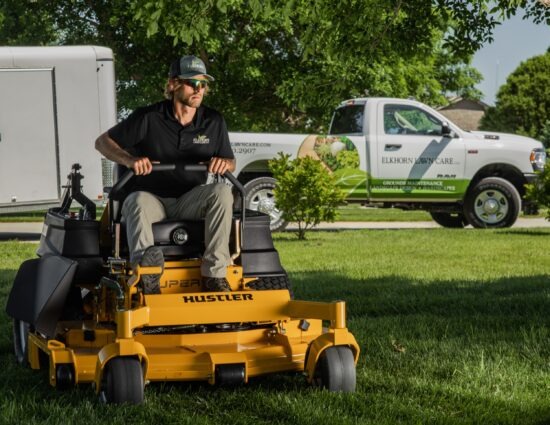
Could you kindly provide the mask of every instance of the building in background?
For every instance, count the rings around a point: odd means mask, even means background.
[[[474,130],[478,130],[480,121],[488,107],[488,105],[481,101],[459,97],[449,99],[449,105],[438,108],[438,111],[462,129],[467,131]]]

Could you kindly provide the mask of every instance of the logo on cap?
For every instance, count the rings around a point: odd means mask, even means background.
[[[204,75],[209,81],[214,81],[214,78],[210,75],[207,74],[206,67],[204,63],[201,59],[197,57],[192,55],[187,55],[189,56],[184,56],[179,59],[171,64],[169,76],[171,78],[177,77],[184,78],[191,78],[197,75]]]
[[[195,69],[202,72],[202,71],[206,72],[204,64],[201,60],[197,58],[193,58],[191,62],[190,67],[191,69]]]

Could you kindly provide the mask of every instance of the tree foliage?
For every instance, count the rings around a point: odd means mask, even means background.
[[[481,123],[481,128],[488,130],[499,131],[523,134],[540,140],[544,138],[550,112],[550,50],[546,53],[529,59],[521,64],[507,79],[506,83],[499,89],[495,106],[488,110]]]
[[[194,54],[202,58],[216,79],[208,99],[209,104],[222,110],[231,130],[272,131],[322,130],[328,123],[331,111],[341,100],[365,94],[404,97],[413,96],[434,105],[445,103],[444,94],[449,92],[479,96],[474,87],[481,77],[467,64],[471,54],[491,38],[491,33],[498,22],[524,8],[532,19],[550,23],[550,9],[526,0],[406,0],[204,0],[200,2],[188,0],[121,0],[113,2],[105,0],[3,0],[0,4],[0,43],[6,45],[37,44],[98,44],[110,47],[115,52],[119,108],[127,110],[161,98],[170,61],[183,54]]]
[[[310,157],[298,158],[290,161],[290,155],[280,154],[276,159],[269,161],[269,167],[274,177],[277,181],[277,186],[274,190],[277,206],[283,212],[283,216],[286,221],[296,222],[298,226],[296,233],[299,239],[305,239],[306,231],[323,221],[335,221],[337,206],[343,202],[345,195],[336,185],[334,177],[321,162]]]
[[[547,119],[541,131],[540,141],[543,143],[546,149],[550,148],[550,119]]]

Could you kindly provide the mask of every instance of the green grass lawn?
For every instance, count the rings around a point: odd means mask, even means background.
[[[46,212],[45,210],[42,211],[36,211],[22,212],[12,213],[0,214],[0,222],[7,222],[5,223],[14,222],[43,222]],[[96,215],[98,219],[100,218],[104,208],[100,207],[96,210]],[[71,211],[78,215],[79,208],[71,208]]]
[[[437,228],[433,229],[309,232],[307,241],[298,241],[292,234],[284,233],[275,235],[276,245],[293,282],[296,298],[323,301],[342,299],[347,302],[348,326],[357,339],[362,351],[357,369],[357,391],[352,394],[335,394],[310,388],[300,374],[284,374],[252,379],[248,385],[236,388],[218,388],[203,384],[172,383],[147,385],[145,392],[146,402],[143,406],[104,406],[98,402],[89,384],[64,393],[50,388],[45,374],[16,367],[12,353],[11,324],[2,307],[0,326],[0,423],[47,424],[297,424],[550,424],[550,229],[457,230]],[[21,261],[34,255],[36,244],[0,242],[0,295],[4,307],[11,283]]]
[[[35,212],[16,213],[2,214],[0,216],[0,222],[4,222],[8,223],[13,222],[40,222],[44,220],[44,216],[45,212],[41,211],[37,211]]]
[[[432,219],[428,212],[417,210],[409,211],[392,208],[367,208],[357,204],[351,203],[338,208],[338,215],[335,221],[340,221],[351,222],[355,221],[362,222],[381,222],[386,221],[390,222],[407,221],[431,221]],[[44,218],[45,211],[35,211],[35,212],[0,214],[0,222],[41,222]],[[545,216],[545,210],[536,215],[525,216],[521,213],[520,217],[532,218]],[[99,208],[97,214],[98,219],[101,216],[102,208]],[[73,210],[77,212],[78,208]]]
[[[415,210],[408,211],[395,208],[379,208],[365,207],[358,204],[351,203],[338,208],[338,216],[335,221],[345,221],[350,222],[354,221],[363,222],[381,222],[385,221],[389,222],[408,221],[433,221],[430,215],[427,211]],[[525,215],[521,212],[520,217],[527,218],[544,217],[547,210],[541,210],[541,212],[535,215]]]
[[[403,221],[431,221],[432,219],[429,213],[425,211],[407,211],[391,208],[368,208],[364,207],[359,204],[348,204],[338,208],[338,215],[335,221],[360,222]]]

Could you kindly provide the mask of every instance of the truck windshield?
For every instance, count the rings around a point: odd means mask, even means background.
[[[356,104],[354,105],[349,105],[338,108],[334,113],[329,133],[333,135],[344,134],[363,134],[363,126],[364,104]]]

